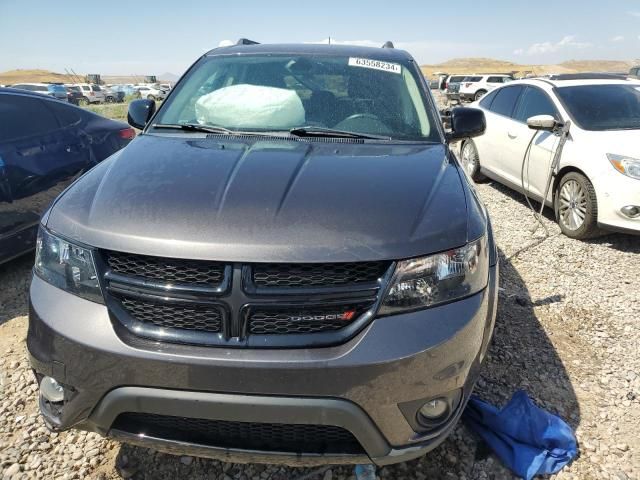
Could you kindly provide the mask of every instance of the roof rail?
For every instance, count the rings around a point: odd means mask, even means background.
[[[240,38],[236,43],[236,45],[255,45],[260,43],[246,38]]]
[[[564,80],[627,80],[628,74],[601,73],[599,72],[587,72],[585,73],[555,74],[548,77],[551,80],[557,80],[555,81]]]
[[[394,44],[390,41],[386,41],[382,46],[381,48],[388,48],[392,49],[394,48]]]

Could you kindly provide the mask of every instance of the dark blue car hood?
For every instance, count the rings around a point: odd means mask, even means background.
[[[361,144],[275,140],[142,135],[123,150],[87,173],[56,202],[47,219],[48,229],[94,247],[151,255],[246,262],[330,262],[408,258],[464,245],[468,239],[467,188],[456,165],[449,157],[446,146],[439,144],[403,145]]]

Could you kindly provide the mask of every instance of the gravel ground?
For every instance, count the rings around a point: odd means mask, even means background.
[[[490,212],[500,250],[501,274],[500,304],[494,340],[476,392],[484,399],[502,406],[518,388],[525,389],[541,406],[564,417],[576,431],[580,446],[580,457],[553,479],[602,479],[623,480],[640,478],[640,332],[637,326],[640,308],[637,298],[640,274],[640,243],[637,238],[613,234],[585,243],[563,237],[549,217],[543,220],[552,234],[545,240],[542,229],[531,233],[534,222],[522,197],[497,184],[488,182],[477,187]],[[0,470],[5,478],[177,479],[272,480],[296,479],[345,480],[353,478],[351,468],[294,469],[275,466],[230,464],[188,457],[177,457],[116,443],[82,432],[49,433],[37,415],[36,390],[25,351],[27,324],[27,292],[32,258],[23,258],[0,266]],[[423,459],[380,469],[380,479],[506,479],[515,478],[460,424],[446,442]]]

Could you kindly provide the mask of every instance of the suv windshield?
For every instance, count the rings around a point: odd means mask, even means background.
[[[53,84],[48,86],[48,91],[54,93],[66,93],[66,89],[64,86],[55,84]]]
[[[607,85],[590,85],[563,87],[557,89],[558,95],[563,102],[566,108],[580,127],[586,130],[593,130],[640,129],[640,84],[611,84]]]
[[[402,64],[339,56],[262,55],[222,56],[204,57],[192,68],[160,110],[153,124],[186,124],[221,127],[232,130],[264,132],[287,132],[293,128],[310,127],[344,131],[367,135],[379,135],[403,140],[440,141],[433,114],[427,106],[423,89],[412,68]]]

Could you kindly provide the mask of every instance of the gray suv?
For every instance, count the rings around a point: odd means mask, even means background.
[[[143,98],[130,104],[129,123],[143,131],[130,145],[93,168],[59,196],[41,220],[30,300],[28,347],[39,386],[40,412],[53,430],[78,428],[163,451],[228,460],[306,465],[333,463],[396,463],[421,456],[443,441],[457,422],[476,381],[492,335],[496,311],[498,276],[496,250],[487,213],[448,144],[484,132],[483,112],[468,108],[452,109],[449,131],[444,130],[433,100],[417,64],[408,53],[394,49],[319,45],[262,45],[245,41],[204,54],[186,73],[156,113],[156,103]]]

